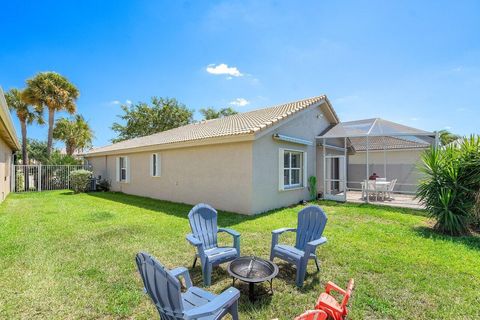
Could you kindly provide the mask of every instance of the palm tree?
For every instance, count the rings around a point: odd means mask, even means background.
[[[41,111],[29,107],[31,106],[22,99],[22,91],[18,89],[13,88],[7,92],[5,96],[8,106],[11,111],[15,111],[18,118],[21,126],[22,144],[22,156],[23,164],[29,164],[29,161],[27,149],[27,126],[35,122],[42,124],[44,123]]]
[[[26,81],[27,87],[24,91],[22,96],[25,101],[33,105],[39,110],[43,110],[45,107],[48,108],[48,135],[47,144],[49,157],[52,150],[53,132],[55,112],[64,110],[71,114],[75,113],[76,109],[76,105],[75,102],[79,95],[79,91],[68,79],[57,73],[53,72],[43,72],[36,75],[36,76]]]
[[[459,135],[452,133],[445,129],[443,130],[438,131],[438,134],[440,142],[441,145],[444,146],[462,137],[459,136]]]
[[[75,151],[79,150],[83,150],[91,146],[93,137],[93,131],[89,126],[87,121],[80,115],[76,115],[73,119],[70,120],[65,118],[61,118],[57,120],[53,131],[53,137],[54,139],[63,141],[65,143],[67,155],[71,156]]]

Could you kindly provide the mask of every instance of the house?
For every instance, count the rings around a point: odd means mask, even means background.
[[[0,201],[4,200],[11,190],[11,170],[13,162],[13,154],[21,148],[15,130],[10,114],[4,95],[2,88],[0,86]]]
[[[332,153],[338,153],[345,163],[347,156],[356,152],[348,137],[329,138],[327,146],[324,142],[323,135],[339,125],[340,121],[327,97],[323,95],[315,97],[208,121],[203,121],[147,136],[124,141],[107,146],[90,150],[85,157],[92,166],[95,175],[110,180],[114,191],[191,204],[202,202],[208,203],[218,209],[246,214],[254,214],[296,203],[309,198],[308,178],[312,176],[317,176],[317,189],[321,192],[330,190],[324,182],[331,180],[331,171],[326,169],[335,158]],[[339,166],[342,178],[346,178],[346,166]],[[334,179],[334,184],[339,184],[340,179]],[[330,163],[324,167],[324,160]]]

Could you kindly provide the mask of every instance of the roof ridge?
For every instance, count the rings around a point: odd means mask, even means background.
[[[267,107],[238,113],[234,115],[213,119],[195,122],[186,125],[160,132],[144,136],[121,141],[120,142],[93,149],[89,154],[98,153],[109,152],[126,149],[132,149],[154,145],[160,145],[199,140],[211,138],[217,138],[229,136],[254,134],[258,132],[274,125],[300,111],[317,104],[323,99],[331,107],[325,94],[312,97]]]

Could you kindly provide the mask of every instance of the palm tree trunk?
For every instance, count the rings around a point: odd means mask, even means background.
[[[52,150],[53,138],[54,117],[54,113],[55,113],[54,109],[50,108],[49,107],[48,122],[49,127],[48,130],[47,150],[47,155],[49,159]]]
[[[28,165],[29,163],[28,155],[27,150],[27,130],[25,121],[21,121],[20,123],[21,125],[22,143],[22,154],[23,164]]]

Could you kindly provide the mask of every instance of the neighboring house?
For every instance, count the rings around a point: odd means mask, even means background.
[[[110,179],[114,191],[191,204],[202,202],[207,203],[218,209],[246,214],[254,214],[296,203],[309,198],[308,181],[309,176],[318,176],[317,189],[322,193],[324,186],[323,148],[320,144],[322,135],[340,123],[326,95],[311,98],[213,120],[204,121],[151,135],[125,141],[88,151],[85,156],[97,176]],[[341,154],[354,153],[349,139],[329,139],[329,148],[342,149]],[[342,148],[345,143],[349,149]]]
[[[21,148],[20,144],[17,138],[13,123],[10,114],[4,95],[2,88],[0,86],[0,201],[4,200],[11,190],[11,170],[13,163],[13,154]]]
[[[415,141],[400,137],[385,136],[387,137],[373,137],[369,139],[369,174],[374,173],[389,180],[396,179],[395,191],[400,192],[412,193],[415,192],[418,181],[421,177],[418,167],[420,163],[422,154],[426,149],[430,147],[429,143],[419,140]],[[361,181],[365,180],[366,172],[366,138],[350,138],[351,143],[356,152],[348,157],[347,177],[348,175],[347,184],[349,189],[354,189],[361,190]]]

